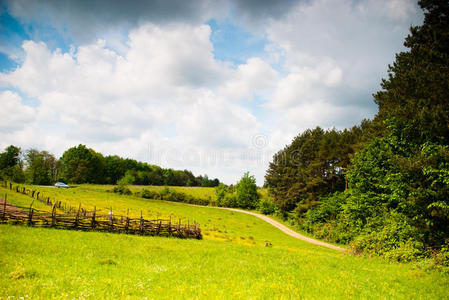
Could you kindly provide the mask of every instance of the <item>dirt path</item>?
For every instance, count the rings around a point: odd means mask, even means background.
[[[217,208],[227,210],[243,213],[249,214],[259,218],[269,223],[282,231],[287,234],[298,239],[314,244],[340,251],[345,251],[346,249],[327,243],[316,240],[302,235],[290,229],[284,225],[274,220],[267,216],[258,213],[237,209],[221,207],[217,207]]]

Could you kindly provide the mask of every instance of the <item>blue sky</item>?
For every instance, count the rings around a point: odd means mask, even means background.
[[[260,186],[271,157],[305,129],[316,127],[343,129],[357,124],[364,118],[372,118],[377,110],[371,95],[378,90],[381,79],[386,76],[387,65],[393,62],[395,53],[404,50],[402,44],[410,26],[422,23],[422,13],[415,2],[407,0],[357,1],[346,0],[282,1],[245,1],[229,0],[217,2],[210,0],[186,1],[143,1],[131,4],[124,1],[98,1],[3,0],[0,9],[0,100],[4,109],[0,113],[0,148],[13,144],[26,149],[31,147],[50,151],[58,156],[68,148],[81,143],[105,154],[115,154],[178,169],[189,169],[196,173],[217,177],[229,184],[234,183],[248,170],[255,175]]]

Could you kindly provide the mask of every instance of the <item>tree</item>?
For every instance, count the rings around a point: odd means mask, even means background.
[[[292,143],[276,154],[270,164],[265,177],[265,183],[278,206],[283,211],[290,211],[296,208],[299,215],[319,204],[319,197],[330,193],[345,190],[345,180],[344,175],[354,150],[358,148],[364,131],[367,125],[362,126],[355,126],[350,130],[338,131],[334,129],[326,131],[318,127],[312,130],[307,130],[293,139]]]
[[[80,183],[100,183],[104,182],[104,159],[102,155],[89,148],[81,144],[77,147],[73,147],[65,151],[61,157],[62,167],[62,176],[67,182]]]
[[[46,151],[39,151],[35,149],[28,149],[25,154],[26,164],[26,170],[25,172],[27,180],[30,184],[47,185],[53,184],[56,181],[59,168],[59,164],[54,155]]]
[[[250,177],[249,172],[246,172],[236,186],[237,202],[238,207],[244,208],[248,208],[252,209],[257,207],[259,196],[257,190],[256,179],[252,174]]]
[[[386,120],[390,120],[407,140],[416,144],[427,142],[449,145],[449,103],[448,99],[449,89],[449,2],[444,0],[423,0],[418,3],[425,12],[424,25],[412,27],[404,45],[411,50],[396,54],[396,60],[393,65],[389,67],[388,79],[384,79],[381,85],[383,89],[373,96],[380,109],[375,120],[381,123]]]
[[[424,24],[420,26],[413,27],[404,44],[409,50],[398,54],[393,65],[389,67],[388,79],[383,80],[381,85],[383,89],[373,96],[380,109],[374,122],[382,125],[382,136],[374,140],[355,156],[347,177],[351,195],[347,200],[344,213],[351,219],[359,221],[359,226],[366,232],[370,231],[377,241],[382,241],[386,226],[402,228],[408,233],[403,235],[405,239],[413,238],[416,242],[429,247],[439,248],[449,236],[449,71],[449,1],[424,0],[419,2],[425,13]],[[402,241],[396,238],[395,246]],[[399,226],[396,221],[408,226]],[[410,236],[410,227],[414,235]],[[377,222],[382,219],[386,222]]]
[[[5,149],[4,153],[0,153],[0,178],[2,177],[9,180],[16,182],[24,182],[25,178],[23,170],[23,163],[21,157],[21,148],[11,145]]]

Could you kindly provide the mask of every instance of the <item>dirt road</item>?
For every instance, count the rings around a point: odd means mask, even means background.
[[[249,214],[257,217],[267,222],[276,227],[285,233],[291,236],[304,241],[329,248],[340,251],[345,251],[346,249],[330,244],[313,239],[302,235],[290,229],[284,225],[274,220],[267,216],[260,214],[243,210],[230,208],[219,207],[219,209],[223,209],[243,213]]]

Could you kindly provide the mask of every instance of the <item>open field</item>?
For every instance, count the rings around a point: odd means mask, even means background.
[[[144,189],[157,192],[160,192],[166,188],[168,188],[177,192],[184,193],[192,196],[197,198],[210,200],[215,201],[216,197],[215,192],[215,188],[211,187],[196,187],[174,186],[168,186],[170,187],[162,186],[151,186],[133,185],[128,186],[133,193],[140,191]],[[101,191],[112,190],[114,186],[112,185],[101,185],[87,184],[83,184],[76,187],[83,187],[87,189],[92,190]]]
[[[237,298],[333,299],[337,298],[406,299],[443,299],[449,297],[449,276],[435,271],[425,271],[412,265],[392,263],[377,259],[369,259],[345,255],[333,250],[310,244],[293,238],[254,216],[214,208],[189,206],[181,203],[174,203],[113,194],[81,186],[72,190],[38,187],[56,199],[76,206],[80,203],[88,209],[95,207],[107,209],[112,206],[114,211],[121,214],[130,208],[130,214],[139,215],[141,209],[145,215],[173,216],[185,218],[199,222],[203,231],[204,240],[183,240],[172,238],[134,236],[119,234],[71,231],[0,225],[0,297],[63,298],[131,298],[184,299]],[[24,204],[33,200],[29,197],[11,192],[7,200]],[[263,247],[268,240],[273,247]],[[4,194],[8,190],[1,188],[0,193]]]
[[[159,217],[159,218],[176,220],[181,219],[182,224],[189,220],[191,224],[195,221],[200,224],[203,239],[233,242],[239,244],[264,246],[267,241],[273,244],[273,247],[294,248],[300,247],[296,241],[264,221],[252,216],[230,211],[208,207],[198,207],[175,202],[171,202],[141,198],[132,196],[122,196],[114,193],[102,192],[97,189],[91,189],[89,185],[68,189],[59,189],[51,187],[42,187],[28,186],[26,187],[42,191],[44,196],[48,196],[52,199],[63,202],[76,208],[81,203],[83,208],[90,210],[96,209],[106,213],[112,207],[114,214],[119,215],[126,215],[128,208],[130,217],[134,218],[139,217],[142,210],[144,218]],[[32,198],[0,187],[0,194],[9,193],[8,198],[9,202],[23,206],[29,205],[33,200]]]

